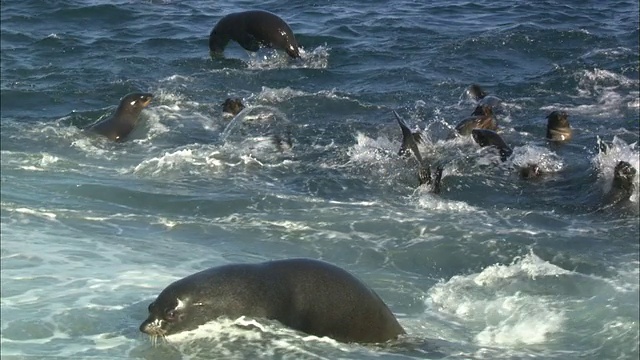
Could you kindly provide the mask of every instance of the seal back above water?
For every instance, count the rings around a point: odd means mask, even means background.
[[[298,43],[289,25],[282,19],[276,15],[266,11],[260,10],[247,11],[232,13],[222,17],[212,30],[209,37],[209,49],[214,54],[221,54],[224,50],[230,40],[235,41],[245,49],[252,52],[258,51],[260,46],[264,46],[285,51],[291,58],[299,58],[300,56]]]
[[[390,310],[375,292],[347,271],[329,263],[311,259],[289,259],[253,264],[233,264],[210,268],[169,284],[149,306],[149,316],[140,326],[141,331],[153,336],[164,336],[192,329],[223,316],[234,319],[243,316],[276,320],[289,327],[315,336],[327,336],[343,342],[374,343],[394,339],[405,332]]]

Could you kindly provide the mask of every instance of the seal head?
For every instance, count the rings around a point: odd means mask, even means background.
[[[98,122],[85,129],[105,136],[114,141],[123,141],[134,128],[137,124],[141,110],[148,106],[154,96],[149,93],[130,93],[122,98],[118,107],[114,115],[108,118]]]
[[[211,32],[209,36],[209,48],[212,54],[221,54],[224,50],[230,40],[235,41],[245,49],[252,52],[258,51],[260,46],[264,46],[285,51],[292,58],[299,58],[300,56],[298,43],[290,27],[283,19],[272,13],[261,10],[253,10],[249,11],[239,12],[229,14],[220,19]]]
[[[244,106],[240,99],[235,99],[227,98],[222,105],[223,109],[223,113],[228,113],[234,116],[244,109]]]
[[[149,316],[140,326],[141,331],[152,336],[164,336],[190,330],[220,317],[236,318],[243,316],[276,320],[289,327],[315,336],[328,336],[343,342],[376,343],[394,339],[405,332],[392,313],[376,293],[344,269],[321,261],[309,259],[289,259],[253,264],[231,264],[205,270],[176,281],[163,290],[149,306]]]
[[[572,136],[572,130],[569,123],[568,118],[568,114],[563,111],[552,111],[547,117],[548,121],[547,126],[547,132],[546,137],[548,140],[557,141],[561,142],[570,140]]]

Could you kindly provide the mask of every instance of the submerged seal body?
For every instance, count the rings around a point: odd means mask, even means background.
[[[123,141],[129,133],[133,130],[137,123],[141,112],[151,101],[153,95],[149,93],[130,93],[121,99],[120,103],[114,115],[87,127],[86,130],[94,132],[105,136],[114,141]]]
[[[209,48],[212,53],[217,54],[222,53],[230,40],[235,41],[248,51],[255,52],[259,50],[260,46],[265,46],[286,51],[289,56],[293,58],[298,58],[300,57],[298,44],[293,32],[287,23],[282,19],[276,15],[266,11],[258,10],[247,11],[232,13],[222,17],[212,30],[209,37]]]
[[[459,123],[454,129],[461,135],[470,135],[473,129],[482,129],[497,130],[497,124],[493,116],[493,111],[491,107],[486,105],[478,105],[470,117],[466,118]]]
[[[572,137],[572,130],[569,123],[568,118],[568,114],[563,111],[552,111],[547,117],[548,121],[547,126],[547,132],[546,137],[548,140],[557,141],[561,142],[570,140]]]
[[[327,336],[343,342],[374,343],[394,339],[405,332],[392,313],[376,293],[347,271],[325,262],[309,259],[288,259],[251,264],[234,264],[211,268],[186,277],[171,284],[149,305],[149,316],[140,326],[141,331],[152,336],[163,336],[197,328],[198,326],[221,317],[236,318],[244,316],[277,320],[288,327],[317,336]]]
[[[503,162],[513,153],[512,149],[508,146],[501,136],[494,131],[486,129],[472,129],[472,136],[474,141],[482,147],[488,146],[492,146],[496,147],[499,151],[501,159]]]

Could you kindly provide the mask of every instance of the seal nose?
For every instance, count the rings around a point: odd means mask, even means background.
[[[141,332],[149,334],[149,326],[151,322],[147,319],[140,325],[139,329]]]

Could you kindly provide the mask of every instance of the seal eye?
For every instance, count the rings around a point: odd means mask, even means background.
[[[168,309],[167,311],[166,309],[165,316],[166,320],[170,321],[171,322],[176,321],[178,317],[178,313],[176,310],[172,309]]]

